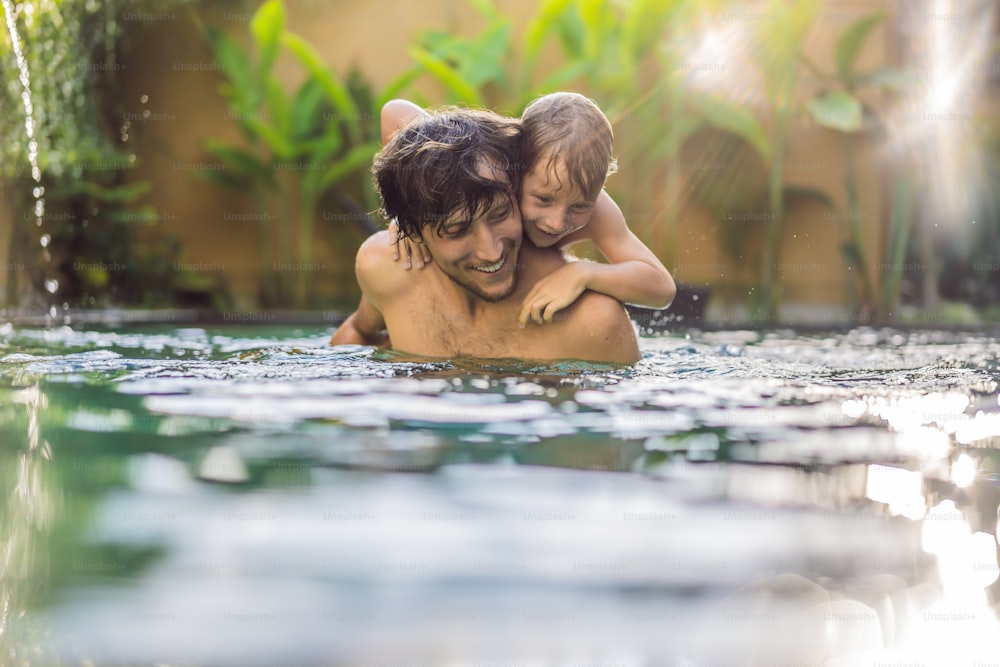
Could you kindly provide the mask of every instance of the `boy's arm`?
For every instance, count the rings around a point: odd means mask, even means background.
[[[602,191],[595,205],[596,209],[588,225],[580,230],[581,238],[575,238],[570,242],[587,238],[591,239],[610,263],[606,264],[587,262],[581,268],[585,272],[586,288],[612,296],[622,302],[652,308],[666,308],[671,304],[676,293],[676,286],[671,275],[652,251],[643,244],[628,227],[620,208],[606,192]]]
[[[383,147],[401,129],[407,125],[412,119],[426,113],[421,107],[407,100],[401,99],[393,99],[383,105],[380,116],[381,126],[381,138]]]
[[[622,213],[617,205],[603,190],[597,200],[592,218],[584,228],[564,238],[563,247],[588,239],[594,242],[611,264],[603,264],[586,261],[571,261],[537,282],[523,301],[519,321],[522,327],[530,319],[540,324],[552,320],[554,314],[572,303],[587,289],[613,297],[621,302],[653,308],[666,308],[671,304],[676,292],[676,286],[670,274],[655,255],[629,230]]]

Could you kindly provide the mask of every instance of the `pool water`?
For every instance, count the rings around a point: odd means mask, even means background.
[[[991,664],[1000,661],[997,543],[1000,341],[983,333],[870,329],[802,335],[793,331],[685,331],[641,339],[642,360],[632,367],[467,360],[416,361],[362,347],[327,347],[330,328],[38,328],[0,328],[0,647],[4,665],[526,666]]]

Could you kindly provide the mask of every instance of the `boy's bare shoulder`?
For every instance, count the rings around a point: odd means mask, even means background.
[[[620,208],[607,192],[602,190],[595,203],[591,218],[587,225],[564,238],[563,245],[569,245],[583,241],[595,241],[609,234],[614,234],[627,228],[627,222]]]

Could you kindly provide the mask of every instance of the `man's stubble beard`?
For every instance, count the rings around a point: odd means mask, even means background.
[[[507,299],[516,291],[517,283],[516,265],[512,270],[513,272],[510,287],[507,291],[499,295],[486,295],[469,285],[462,282],[450,274],[442,271],[452,282],[480,300],[487,303],[493,304],[498,303]]]

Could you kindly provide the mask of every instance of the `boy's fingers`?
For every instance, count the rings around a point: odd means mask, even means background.
[[[543,324],[542,313],[545,307],[544,303],[540,303],[532,308],[532,318],[537,324]]]

